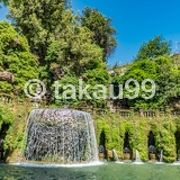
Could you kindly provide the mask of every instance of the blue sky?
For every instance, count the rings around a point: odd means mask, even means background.
[[[118,41],[118,45],[115,52],[109,59],[109,64],[113,64],[117,62],[121,64],[127,63],[131,61],[136,55],[138,50],[142,43],[147,41],[152,38],[156,35],[161,35],[169,41],[172,41],[174,51],[177,49],[176,46],[180,40],[180,21],[179,23],[180,15],[180,0],[72,0],[72,6],[75,12],[82,11],[86,7],[90,7],[95,8],[99,10],[106,16],[112,19],[112,25],[116,28],[117,32],[116,36]],[[0,19],[4,19],[8,11],[3,7],[0,11]]]

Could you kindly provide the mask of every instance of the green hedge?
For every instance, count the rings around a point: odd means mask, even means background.
[[[96,126],[98,144],[101,144],[100,140],[100,136],[103,131],[105,135],[105,145],[107,150],[115,149],[121,159],[123,156],[124,143],[125,133],[129,133],[129,139],[130,147],[133,151],[138,150],[140,153],[142,160],[147,161],[148,159],[148,136],[151,130],[155,137],[155,143],[158,154],[163,150],[163,160],[166,162],[171,162],[176,161],[177,155],[177,148],[175,147],[180,146],[176,143],[175,133],[179,130],[180,133],[180,119],[169,116],[163,117],[162,115],[161,117],[147,118],[138,116],[122,117],[119,114],[108,113],[103,115],[94,117]]]

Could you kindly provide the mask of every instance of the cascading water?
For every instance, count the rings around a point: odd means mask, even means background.
[[[134,164],[143,164],[143,163],[140,157],[139,151],[136,150],[135,153],[135,159]]]
[[[27,141],[25,153],[26,160],[39,161],[54,162],[66,164],[76,163],[93,162],[98,161],[98,153],[95,132],[92,120],[90,114],[80,111],[71,110],[67,109],[35,109],[30,113],[29,120],[27,130]]]
[[[115,161],[118,161],[119,160],[118,155],[115,149],[112,150],[113,156]]]
[[[163,162],[163,150],[161,150],[160,155],[159,162]]]
[[[178,150],[178,156],[177,154],[178,157],[177,159],[179,163],[180,161],[180,150]]]
[[[142,162],[140,156],[139,152],[136,150],[135,153],[135,162]]]

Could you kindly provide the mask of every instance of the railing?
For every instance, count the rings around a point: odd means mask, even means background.
[[[109,112],[118,114],[122,117],[128,117],[135,116],[150,117],[154,117],[170,115],[175,116],[180,116],[180,110],[175,110],[168,112],[158,109],[154,110],[148,109],[150,110],[142,110],[144,109],[138,110],[138,111],[132,108],[130,109],[123,109],[119,107],[118,109],[118,107],[111,109],[113,108],[104,108],[86,107],[73,107],[69,106],[65,108],[70,108],[74,109],[88,112],[94,115],[94,114],[101,115],[109,113]],[[5,94],[0,94],[0,102],[6,104],[17,104],[17,105],[25,102],[31,106],[35,108],[48,108],[48,106],[45,101],[37,102],[30,101],[29,99],[23,99],[23,100],[17,97],[13,97]],[[63,108],[62,106],[61,108]]]
[[[167,116],[171,115],[169,116],[180,116],[180,111],[174,111],[168,112],[156,109],[157,110],[137,110],[130,108],[132,109],[122,109],[120,108],[115,110],[117,111],[110,111],[107,107],[106,109],[104,108],[85,107],[77,107],[79,108],[75,107],[76,108],[72,107],[68,107],[74,109],[88,112],[92,114],[94,114],[101,115],[106,114],[110,112],[112,113],[116,113],[120,115],[122,117],[124,117],[139,116],[152,118],[154,117]]]
[[[7,103],[12,103],[13,99],[12,96],[5,94],[0,94],[0,102]]]

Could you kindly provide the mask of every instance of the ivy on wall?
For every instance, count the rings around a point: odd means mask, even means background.
[[[97,132],[97,136],[98,144],[101,145],[101,136],[103,132],[105,137],[104,144],[106,149],[109,150],[115,149],[120,159],[123,159],[125,133],[128,133],[129,139],[130,148],[135,154],[135,150],[138,150],[140,154],[142,160],[147,161],[148,159],[148,137],[151,130],[154,135],[157,154],[160,154],[161,151],[163,151],[163,160],[166,162],[171,162],[176,161],[177,155],[177,146],[178,146],[175,135],[178,128],[180,131],[180,119],[169,116],[167,117],[159,117],[149,118],[137,116],[121,117],[117,114],[107,113],[106,115],[96,116],[95,120]]]

